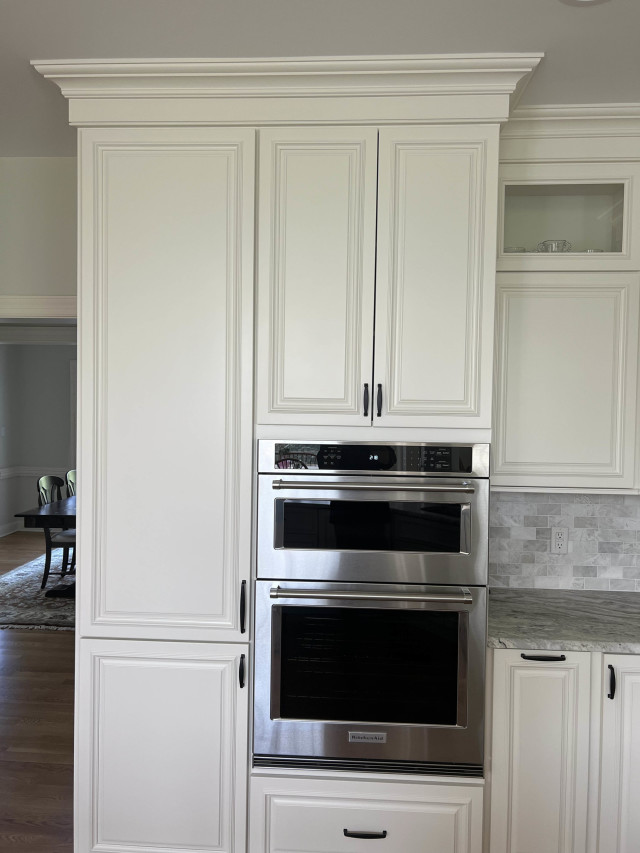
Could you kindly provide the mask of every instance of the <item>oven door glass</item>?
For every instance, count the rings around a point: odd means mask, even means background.
[[[347,721],[445,726],[466,726],[466,680],[468,613],[459,611],[421,611],[404,608],[377,608],[340,606],[274,605],[272,609],[272,670],[271,719]]]
[[[286,498],[275,500],[275,547],[285,549],[378,551],[459,554],[468,552],[469,504],[413,501],[367,500],[335,500]]]

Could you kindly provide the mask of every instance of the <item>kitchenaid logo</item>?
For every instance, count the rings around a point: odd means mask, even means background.
[[[387,743],[387,733],[365,732],[350,732],[348,734],[348,739],[349,743]]]

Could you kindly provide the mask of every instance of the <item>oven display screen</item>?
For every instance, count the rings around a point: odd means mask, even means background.
[[[276,501],[276,526],[279,535],[276,546],[288,549],[335,550],[345,551],[352,550],[460,554],[461,550],[461,520],[462,504],[423,503],[416,501],[371,501],[282,499]]]
[[[459,621],[467,616],[458,612],[338,607],[282,606],[280,615],[280,698],[279,718],[288,719],[418,724],[453,726],[457,724],[458,691]]]

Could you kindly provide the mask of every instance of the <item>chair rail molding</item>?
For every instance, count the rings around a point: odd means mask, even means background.
[[[61,318],[77,318],[77,299],[76,295],[62,296],[39,296],[35,295],[23,296],[0,296],[0,319],[38,319],[43,318],[59,319]]]
[[[54,82],[69,101],[69,118],[72,125],[217,124],[303,123],[339,122],[352,124],[361,122],[506,121],[543,56],[542,52],[387,56],[361,56],[209,60],[205,59],[35,60],[31,63],[40,74]]]

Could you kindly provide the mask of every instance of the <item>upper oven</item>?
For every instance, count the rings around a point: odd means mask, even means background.
[[[483,585],[487,583],[488,490],[488,445],[441,445],[356,442],[352,443],[320,442],[309,444],[287,442],[259,441],[258,532],[258,578],[379,583],[458,584]]]

